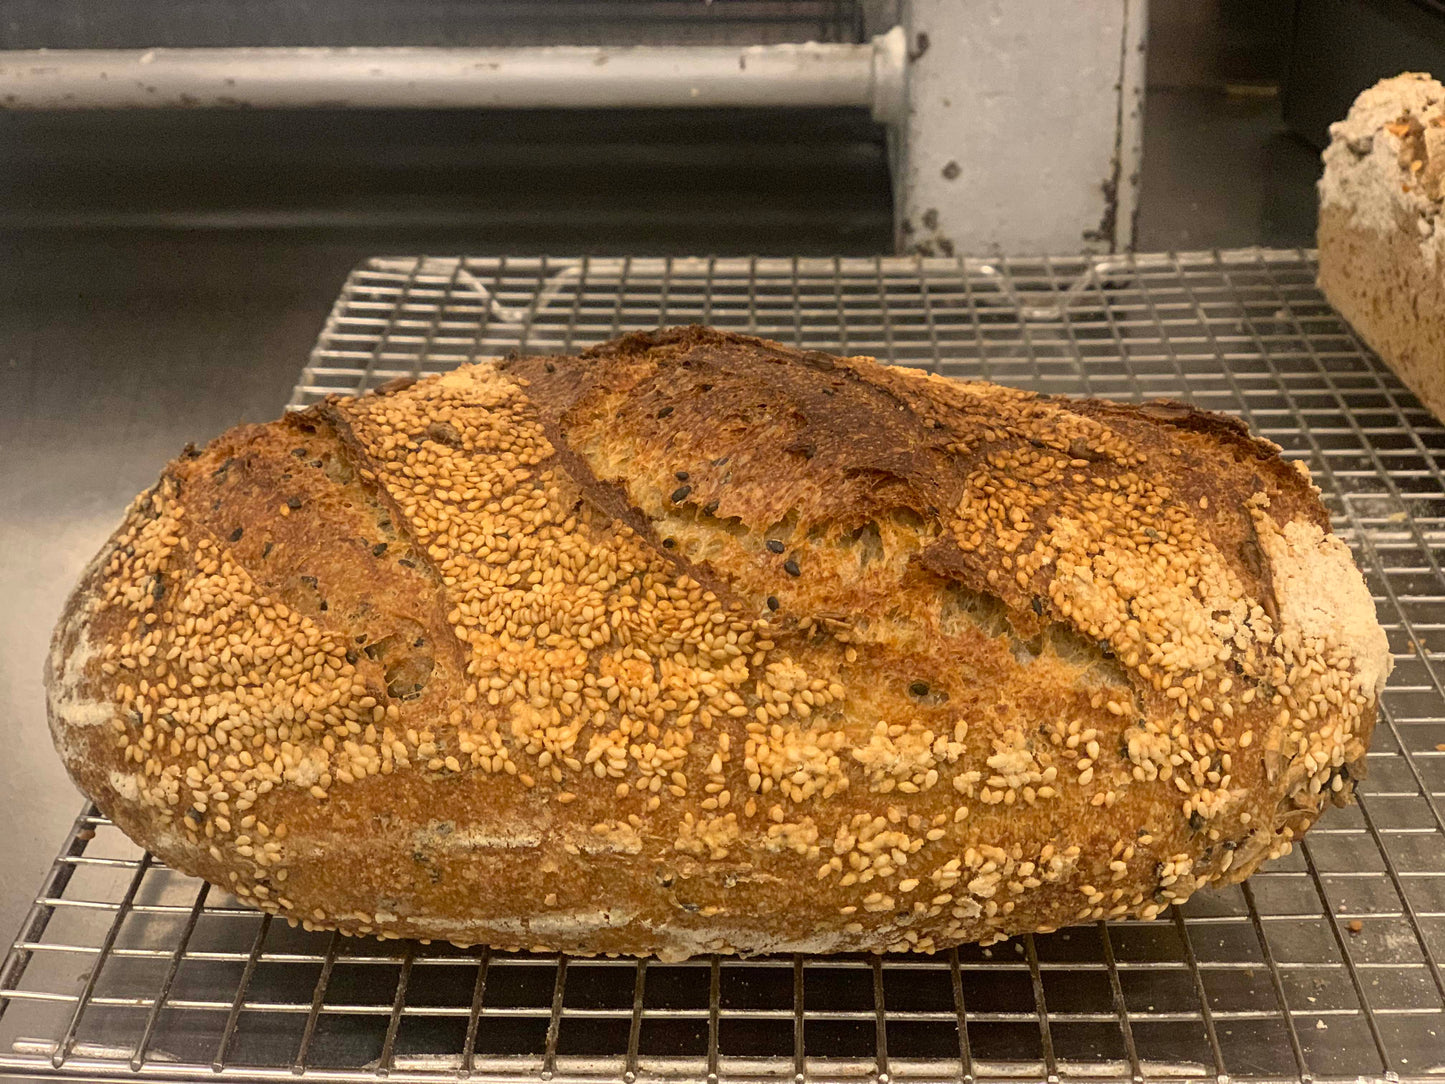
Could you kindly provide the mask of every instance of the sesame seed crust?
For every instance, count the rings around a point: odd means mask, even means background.
[[[1306,476],[1234,421],[1169,402],[1135,406],[1040,397],[692,327],[629,336],[574,357],[525,357],[481,364],[232,432],[177,459],[135,504],[70,599],[47,667],[52,733],[74,779],[121,828],[170,863],[308,927],[519,948],[682,957],[707,952],[931,950],[1110,917],[1155,915],[1205,884],[1234,882],[1289,846],[1361,773],[1389,655],[1368,594]]]

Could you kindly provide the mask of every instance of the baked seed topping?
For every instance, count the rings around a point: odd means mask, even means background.
[[[795,372],[795,390],[825,378],[841,412],[886,388],[892,402],[869,439],[884,443],[891,426],[941,456],[927,483],[896,474],[830,475],[844,453],[825,431],[808,436],[811,474],[789,482],[742,440],[694,421],[696,461],[729,468],[729,478],[691,480],[636,446],[624,396],[595,416],[607,432],[568,427],[568,443],[604,484],[619,463],[636,464],[620,481],[664,549],[607,513],[563,460],[524,381],[494,365],[473,366],[382,395],[333,402],[324,416],[352,442],[359,482],[386,502],[414,556],[376,567],[441,598],[456,659],[415,635],[359,629],[334,589],[311,610],[272,579],[299,548],[284,545],[263,573],[253,562],[272,553],[236,530],[207,535],[208,487],[242,484],[208,452],[133,504],[103,570],[101,609],[116,629],[99,659],[119,709],[113,733],[145,804],[161,812],[193,845],[242,871],[231,889],[256,906],[366,933],[379,919],[297,909],[286,892],[288,826],[268,813],[277,787],[327,801],[341,788],[400,770],[499,776],[588,817],[588,846],[627,849],[652,836],[704,865],[792,855],[839,905],[851,937],[886,928],[905,949],[1004,934],[1020,901],[1045,886],[1068,889],[1057,924],[1130,914],[1151,917],[1207,881],[1236,877],[1289,845],[1327,798],[1347,787],[1374,697],[1342,645],[1266,611],[1254,572],[1218,548],[1195,516],[1234,514],[1188,489],[1193,444],[1170,420],[1110,415],[985,385],[961,385],[844,360],[836,373]],[[1080,813],[1159,793],[1162,785],[1182,811],[1175,826],[1101,843]],[[1067,802],[1060,838],[1031,849],[993,845],[1013,808]],[[786,620],[746,540],[784,521],[795,544],[783,568],[793,578]],[[1259,490],[1238,507],[1269,567],[1292,545],[1289,515]],[[961,674],[944,699],[905,672],[921,658]],[[879,814],[849,814],[828,800],[857,786],[881,797]],[[696,490],[743,533],[680,506]],[[290,496],[278,511],[320,518],[325,502]],[[1179,466],[1160,470],[1145,446],[1172,440]],[[1262,773],[1292,804],[1258,800]],[[319,584],[313,571],[292,568],[290,583]],[[729,375],[706,373],[721,403]],[[972,673],[990,673],[988,693],[973,691]],[[870,509],[864,526],[836,509]],[[1149,877],[1147,894],[1119,887]]]

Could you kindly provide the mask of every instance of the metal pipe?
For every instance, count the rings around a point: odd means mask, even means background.
[[[848,106],[868,108],[881,123],[899,123],[904,113],[903,86],[906,47],[900,27],[863,44],[785,44],[742,46],[571,46],[455,48],[406,47],[326,48],[158,48],[146,50],[56,50],[0,51],[0,108],[29,110],[129,108],[602,108],[762,106],[811,107]]]

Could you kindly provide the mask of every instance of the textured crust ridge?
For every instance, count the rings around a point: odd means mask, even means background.
[[[235,431],[176,460],[136,503],[67,604],[48,669],[52,730],[73,777],[122,828],[168,861],[258,906],[318,928],[580,952],[659,953],[933,949],[1124,914],[1151,916],[1205,884],[1239,879],[1294,840],[1361,770],[1389,657],[1367,591],[1305,476],[1237,422],[1169,402],[1133,407],[967,384],[699,328],[630,335],[575,357],[519,357],[475,366]]]

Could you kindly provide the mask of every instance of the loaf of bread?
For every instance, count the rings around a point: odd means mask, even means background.
[[[1153,916],[1206,884],[1236,881],[1294,841],[1360,774],[1390,656],[1367,589],[1304,472],[1233,420],[1165,402],[1137,406],[1036,396],[694,327],[627,336],[574,357],[515,357],[327,402],[269,424],[237,428],[172,462],[85,572],[56,632],[47,680],[53,736],[76,782],[126,832],[170,864],[307,927],[581,953],[692,954],[936,949],[1115,916]]]
[[[1346,119],[1331,126],[1331,141],[1323,155],[1318,232],[1319,283],[1327,297],[1364,340],[1436,416],[1445,420],[1445,230],[1439,222],[1445,197],[1445,87],[1425,74],[1408,73],[1381,81],[1358,96]]]

